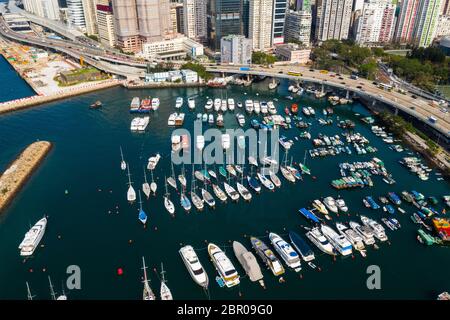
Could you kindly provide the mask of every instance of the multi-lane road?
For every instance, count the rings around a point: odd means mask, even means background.
[[[367,79],[360,78],[355,80],[346,75],[340,75],[330,72],[323,72],[300,66],[289,66],[277,65],[270,67],[253,66],[248,70],[242,70],[238,66],[208,65],[207,71],[212,72],[232,74],[242,74],[259,75],[277,78],[286,78],[291,80],[304,81],[332,87],[356,93],[359,96],[366,96],[390,105],[409,114],[426,123],[448,138],[450,134],[450,116],[448,112],[443,112],[439,106],[432,104],[430,100],[415,96],[408,93],[401,93],[395,90],[388,91],[381,88]],[[289,72],[301,73],[301,76],[288,75]],[[428,119],[433,116],[437,121],[433,123]]]

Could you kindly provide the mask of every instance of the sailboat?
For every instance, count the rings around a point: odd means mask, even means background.
[[[183,190],[183,188],[185,189],[187,185],[187,183],[184,170],[184,163],[182,169],[180,176],[179,174],[178,176],[178,180],[180,183],[182,187]]]
[[[138,216],[139,220],[145,225],[147,221],[147,215],[142,208],[142,205],[141,194],[139,190],[139,198],[140,208]]]
[[[223,190],[219,187],[219,185],[213,183],[212,185],[213,191],[217,198],[223,202],[226,202],[227,198],[227,196]]]
[[[132,188],[132,183],[130,177],[129,167],[128,165],[126,166],[128,173],[128,180],[129,187],[127,193],[127,200],[130,202],[134,202],[136,199],[136,193],[133,187]]]
[[[227,182],[224,182],[224,185],[225,191],[228,195],[233,201],[238,201],[239,197],[240,197],[238,192],[230,185],[231,184],[226,183],[229,182],[229,175],[227,181]]]
[[[164,196],[164,205],[167,211],[173,216],[174,216],[175,212],[175,208],[173,202],[169,199],[170,193],[168,192],[167,183],[167,179],[165,179],[165,190],[166,192]]]
[[[284,165],[280,166],[280,170],[284,178],[289,181],[293,183],[297,182],[296,181],[296,178],[288,168],[287,163],[287,155],[288,151],[286,150],[284,162]]]
[[[192,167],[192,173],[191,192],[191,198],[192,202],[197,209],[198,210],[200,211],[203,210],[204,206],[204,202],[196,193],[195,179],[194,170],[194,164]]]
[[[310,169],[305,165],[306,161],[306,157],[307,153],[305,149],[305,153],[303,163],[299,163],[300,171],[301,169],[302,173],[304,173],[310,175],[311,173]]]
[[[241,178],[241,182],[237,182],[237,189],[239,193],[245,201],[250,201],[252,197],[252,195],[249,191],[244,185],[243,180],[243,173],[242,171]]]
[[[272,171],[270,171],[270,179],[276,187],[281,187],[281,182],[277,175]]]
[[[161,300],[173,300],[173,297],[171,292],[169,288],[166,283],[165,276],[165,272],[163,268],[163,264],[161,262],[161,286],[160,290]]]
[[[225,178],[227,178],[227,173],[226,169],[222,166],[219,166],[219,171],[220,175],[221,175]]]
[[[171,165],[172,171],[172,175],[168,178],[166,179],[167,183],[171,186],[176,190],[177,190],[177,184],[175,179],[175,175],[173,166],[173,162]]]
[[[250,175],[247,176],[247,180],[249,185],[256,193],[260,193],[261,189],[260,183],[253,177],[253,168],[251,165],[251,170]]]
[[[181,194],[180,199],[180,203],[184,210],[188,212],[191,210],[191,203],[189,199],[185,194],[184,191]]]
[[[64,294],[60,295],[57,297],[56,298],[56,294],[53,288],[53,287],[50,276],[48,276],[49,283],[50,287],[50,291],[52,299],[53,300],[67,300],[67,296]]]
[[[296,179],[301,180],[302,178],[300,173],[297,169],[292,166],[293,159],[291,156],[291,161],[289,166],[285,166],[291,173]]]
[[[150,184],[150,190],[152,191],[154,195],[156,195],[157,187],[157,185],[155,181],[154,182],[153,170],[151,170],[151,174],[152,182]]]
[[[28,282],[26,282],[27,292],[27,299],[29,300],[33,300],[34,297],[31,293],[30,288]]]
[[[120,146],[121,162],[121,170],[126,170],[127,166],[126,162],[124,160],[122,149]]]
[[[149,183],[147,181],[145,169],[144,167],[144,183],[142,185],[142,189],[147,198],[148,199],[151,193],[151,189]]]
[[[145,264],[145,260],[143,256],[142,258],[142,261],[143,265],[142,269],[144,270],[144,277],[143,284],[144,282],[143,295],[143,300],[154,300],[156,299],[155,295],[152,290],[149,284],[149,279],[148,281],[146,270],[147,268]]]
[[[206,202],[209,207],[215,207],[215,201],[213,197],[207,190],[206,180],[204,183],[204,188],[201,189],[201,193],[204,201]]]

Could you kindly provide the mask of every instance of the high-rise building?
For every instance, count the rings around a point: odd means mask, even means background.
[[[271,45],[280,44],[284,42],[284,33],[286,13],[289,4],[288,0],[273,0],[273,7],[272,30],[272,34]]]
[[[393,2],[388,2],[384,9],[383,17],[382,18],[379,38],[378,42],[381,43],[386,43],[391,42],[394,36],[396,21],[396,17],[395,15],[397,6],[392,3]]]
[[[114,47],[116,43],[115,35],[114,22],[114,18],[112,10],[111,3],[107,0],[98,0],[98,4],[96,6],[96,10],[98,33],[99,39],[101,43],[111,47]]]
[[[112,0],[112,6],[114,17],[114,24],[116,36],[117,45],[121,48],[126,52],[137,52],[141,50],[141,40],[139,36],[139,29],[137,13],[135,0]]]
[[[251,39],[246,38],[242,35],[229,35],[222,38],[221,41],[221,63],[231,63],[241,65],[246,65],[251,64],[252,50],[252,43]]]
[[[411,43],[413,39],[413,35],[415,23],[417,17],[417,13],[419,5],[421,0],[402,0],[400,7],[400,11],[398,16],[396,29],[394,37],[395,41],[402,44]]]
[[[331,39],[343,40],[349,38],[349,32],[352,12],[353,0],[316,0],[316,9],[315,36],[318,41],[325,41]]]
[[[200,42],[204,42],[207,37],[207,28],[206,9],[207,7],[206,0],[183,0],[184,26],[184,34],[188,37],[196,40]]]
[[[249,14],[250,0],[242,0],[241,3],[241,12],[242,16],[241,23],[241,34],[245,36],[247,39],[249,36]]]
[[[272,26],[273,0],[250,0],[249,13],[249,38],[252,39],[252,45],[253,49],[262,51],[271,48],[272,44]]]
[[[355,22],[356,23],[355,28],[356,29],[355,36],[355,41],[360,44],[364,45],[375,44],[379,42],[380,35],[384,12],[389,0],[365,0],[361,13],[358,17]]]
[[[207,3],[207,24],[208,42],[210,47],[215,50],[220,48],[220,41],[222,37],[232,34],[238,35],[242,33],[242,12],[241,0],[209,0]]]
[[[172,26],[172,32],[175,33],[179,33],[177,14],[177,7],[179,6],[183,6],[182,4],[171,2],[170,7],[170,14]]]
[[[311,11],[294,11],[290,10],[286,15],[285,34],[285,43],[293,40],[302,42],[304,45],[309,46],[310,42],[311,28],[312,16]]]
[[[136,6],[139,30],[139,34],[143,42],[159,41],[167,38],[168,36],[173,34],[172,29],[172,25],[170,21],[170,4],[169,0],[136,0]]]
[[[295,6],[295,10],[298,11],[311,11],[311,1],[309,0],[297,0]]]
[[[67,0],[66,3],[67,3],[69,22],[69,26],[77,28],[82,31],[86,31],[86,24],[84,16],[83,5],[82,0]]]
[[[97,8],[96,8],[98,0],[82,0],[83,9],[86,26],[86,33],[89,35],[94,35],[98,33],[97,22]]]
[[[436,37],[440,37],[449,36],[450,34],[450,16],[448,15],[441,15],[440,17],[439,15],[438,25],[436,35]]]
[[[421,0],[419,6],[417,14],[417,18],[415,22],[414,31],[414,43],[420,47],[428,47],[432,42],[436,35],[437,27],[438,23],[438,19],[440,11],[441,0]]]
[[[440,14],[443,15],[450,15],[450,0],[442,0]]]
[[[59,7],[58,0],[23,0],[23,4],[25,11],[29,12],[43,18],[46,18],[52,20],[60,20]]]

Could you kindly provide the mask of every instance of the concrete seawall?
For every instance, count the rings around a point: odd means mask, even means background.
[[[47,141],[39,141],[33,143],[26,148],[3,173],[0,177],[0,214],[6,208],[23,186],[45,157],[52,147],[51,143]]]
[[[34,106],[72,97],[87,93],[105,89],[121,85],[121,82],[117,80],[107,80],[105,81],[89,84],[84,85],[86,86],[75,88],[72,90],[66,90],[61,93],[51,95],[47,96],[38,96],[38,95],[30,97],[13,100],[2,103],[0,103],[0,115],[3,114],[28,108]]]
[[[164,82],[160,83],[149,83],[135,84],[123,83],[123,87],[127,88],[128,89],[149,89],[156,88],[154,89],[161,88],[180,88],[201,87],[205,87],[207,83],[179,83]]]

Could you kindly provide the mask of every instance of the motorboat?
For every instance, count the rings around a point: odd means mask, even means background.
[[[234,240],[232,245],[234,253],[237,259],[246,272],[249,277],[250,281],[254,282],[258,281],[262,287],[265,287],[263,279],[263,275],[260,267],[257,261],[255,256],[249,251],[240,243]]]
[[[201,149],[202,151],[205,145],[205,139],[203,135],[199,135],[197,136],[196,137],[196,145],[197,149],[201,151]]]
[[[226,287],[232,287],[238,285],[240,281],[239,275],[231,261],[221,249],[216,245],[211,242],[208,246],[208,253],[220,277],[223,281]]]
[[[222,98],[221,103],[220,111],[224,113],[228,110],[227,102],[224,98],[223,100]]]
[[[344,199],[340,198],[338,198],[335,202],[336,205],[340,211],[344,212],[348,212],[348,207],[347,207],[345,202]]]
[[[209,207],[215,207],[215,201],[212,195],[207,191],[208,190],[203,188],[202,187],[201,192],[203,199]]]
[[[227,102],[228,104],[228,108],[230,111],[234,111],[235,107],[235,102],[233,98],[228,98]]]
[[[181,136],[179,135],[173,135],[171,138],[172,147],[172,151],[174,152],[178,152],[181,148]]]
[[[329,215],[329,213],[326,207],[320,200],[316,199],[312,201],[312,204],[313,208],[317,210],[319,212],[325,215],[326,219],[330,220],[331,218]]]
[[[193,110],[194,108],[195,110],[195,99],[191,97],[189,98],[188,99],[188,105],[189,109]]]
[[[307,232],[306,235],[309,240],[318,248],[323,252],[330,255],[336,255],[336,252],[333,246],[324,235],[323,235],[318,227],[315,227]]]
[[[239,125],[239,126],[243,127],[245,124],[245,116],[243,114],[239,113],[237,113],[236,116],[237,121]]]
[[[251,236],[250,240],[253,247],[257,254],[262,260],[270,269],[275,276],[278,276],[286,272],[284,268],[279,260],[272,251],[268,248],[266,244],[259,239]]]
[[[260,173],[257,173],[257,176],[262,185],[263,185],[269,190],[273,190],[274,188],[274,184],[264,175]]]
[[[220,109],[221,105],[221,99],[217,98],[215,99],[214,100],[214,109],[217,113]]]
[[[321,230],[322,234],[326,237],[339,253],[343,256],[347,256],[352,254],[352,245],[348,240],[345,235],[339,234],[329,226],[322,224],[321,226]]]
[[[175,122],[178,115],[178,113],[174,112],[176,113],[172,113],[169,115],[168,122],[168,126],[175,126]]]
[[[284,178],[289,181],[293,183],[295,183],[296,179],[294,175],[292,174],[290,170],[289,170],[284,166],[280,166],[280,170]]]
[[[259,183],[253,176],[249,175],[248,177],[247,175],[247,180],[249,185],[256,193],[260,193],[261,189],[261,187]]]
[[[336,203],[333,197],[330,196],[323,199],[323,201],[324,205],[326,206],[328,210],[334,213],[337,213],[338,211],[338,206],[337,208]]]
[[[208,99],[206,104],[205,105],[205,109],[208,111],[212,109],[213,107],[213,101],[212,99]]]
[[[250,201],[252,199],[252,195],[246,187],[241,183],[237,182],[237,189],[239,193],[245,201]]]
[[[252,100],[246,100],[245,103],[245,109],[247,113],[251,114],[253,112],[254,108],[254,104]]]
[[[179,109],[180,108],[182,107],[183,103],[183,98],[181,97],[177,97],[176,99],[175,108]]]
[[[160,105],[160,101],[159,98],[155,98],[157,97],[153,98],[151,102],[151,106],[153,111],[157,111],[158,110]]]
[[[20,253],[21,256],[31,256],[35,250],[38,246],[41,240],[45,233],[47,222],[47,218],[43,216],[43,218],[36,222],[26,233],[22,241],[19,245]]]
[[[154,170],[159,162],[159,161],[161,158],[160,154],[158,152],[155,156],[149,157],[147,167],[148,170]]]
[[[357,222],[351,221],[350,220],[349,224],[352,229],[361,236],[365,245],[374,245],[375,243],[374,234],[371,228],[367,226],[358,224]]]
[[[299,254],[295,251],[293,247],[278,235],[273,232],[269,233],[269,238],[271,242],[275,249],[285,262],[287,266],[293,269],[298,273],[301,269],[301,263]]]
[[[299,253],[304,261],[308,262],[314,260],[315,256],[313,251],[309,245],[300,235],[293,231],[289,231],[289,237],[291,242],[294,247]]]
[[[383,242],[387,241],[388,239],[387,235],[385,234],[385,230],[383,226],[374,220],[371,219],[365,216],[361,215],[360,218],[362,223],[367,226],[371,228],[373,232],[375,237],[379,240]]]
[[[277,188],[281,187],[281,181],[277,175],[272,171],[271,170],[269,175],[270,179]]]
[[[207,289],[209,284],[209,279],[207,274],[205,270],[200,262],[198,257],[195,251],[192,246],[186,245],[179,250],[179,253],[191,277],[194,281],[196,283],[203,288]]]
[[[222,134],[221,138],[222,142],[222,147],[224,150],[228,150],[230,148],[231,144],[230,139],[230,135],[228,134]]]
[[[354,230],[350,228],[348,228],[345,224],[337,222],[336,223],[336,227],[340,234],[346,237],[350,242],[356,250],[360,251],[365,250],[364,242],[362,237]]]

